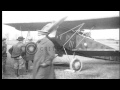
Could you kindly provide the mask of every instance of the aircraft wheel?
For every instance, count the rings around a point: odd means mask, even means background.
[[[78,59],[74,58],[76,59],[73,59],[70,63],[70,69],[76,71],[74,72],[78,71],[81,71],[82,67],[82,62]]]

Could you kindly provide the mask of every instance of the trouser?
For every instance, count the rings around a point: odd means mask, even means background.
[[[6,73],[6,63],[7,57],[2,57],[2,74]]]
[[[27,71],[29,70],[29,61],[25,61],[26,72]]]
[[[14,67],[16,76],[19,76],[19,69],[21,69],[24,63],[22,59],[18,57],[16,58],[14,58]]]
[[[14,59],[14,67],[16,76],[19,76],[19,59],[15,58]]]
[[[29,61],[30,60],[26,60],[25,63],[26,72],[28,72],[30,68],[29,62],[32,62],[33,64],[33,60]]]

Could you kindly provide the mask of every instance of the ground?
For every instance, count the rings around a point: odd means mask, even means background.
[[[118,79],[120,78],[119,74],[120,75],[119,69],[120,70],[119,64],[118,62],[108,61],[94,59],[90,59],[89,57],[89,59],[84,57],[78,57],[80,58],[82,62],[82,67],[83,65],[81,72],[78,72],[74,73],[67,70],[66,69],[66,68],[61,69],[63,68],[56,69],[56,74],[59,79],[62,79],[60,78],[65,79]]]
[[[108,61],[100,59],[89,58],[78,56],[75,57],[79,59],[80,59],[82,63],[82,70],[79,72],[73,72],[69,70],[69,65],[68,65],[71,60],[72,60],[73,56],[69,56],[69,58],[68,60],[68,56],[64,55],[63,57],[58,57],[55,59],[54,60],[54,64],[58,64],[56,65],[55,66],[55,71],[56,79],[120,79],[120,62],[114,61]],[[10,54],[8,53],[7,63],[6,68],[7,66],[7,73],[4,75],[3,76],[4,79],[31,79],[32,77],[32,64],[30,61],[30,65],[29,63],[31,69],[30,69],[28,73],[25,72],[25,68],[21,69],[20,72],[20,76],[18,77],[16,77],[14,72],[13,65],[13,59],[10,58]],[[9,42],[8,49],[12,46],[11,45]]]
[[[120,70],[119,64],[120,64],[119,62],[111,61],[100,60],[96,59],[83,57],[79,56],[75,56],[78,58],[82,61],[82,70],[79,72],[73,72],[69,70],[69,65],[68,67],[69,60],[67,60],[67,56],[63,56],[62,58],[58,57],[54,60],[54,63],[59,64],[57,65],[55,65],[55,70],[56,78],[59,79],[120,79],[120,74],[119,70]],[[25,72],[25,68],[21,69],[20,72],[20,76],[18,77],[16,77],[14,72],[13,65],[13,64],[9,62],[9,59],[7,62],[7,72],[5,76],[4,74],[4,78],[7,79],[31,79],[32,77],[32,63],[30,63],[31,68],[28,73]],[[71,58],[72,58],[72,56],[68,56]],[[63,65],[59,65],[60,63]]]

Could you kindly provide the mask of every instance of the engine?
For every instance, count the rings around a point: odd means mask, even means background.
[[[21,55],[25,60],[30,61],[28,60],[33,60],[34,56],[34,55],[37,51],[37,44],[33,42],[29,42],[27,43],[23,46],[21,47],[22,55]]]
[[[27,54],[34,55],[35,54],[37,50],[37,46],[36,43],[32,42],[30,42],[26,44],[25,50]]]

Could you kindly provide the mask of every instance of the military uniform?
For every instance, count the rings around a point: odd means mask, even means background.
[[[7,55],[6,50],[7,52],[7,46],[6,42],[3,41],[7,40],[3,38],[2,41],[2,73],[5,73],[6,71],[6,65]]]
[[[33,79],[55,79],[55,75],[54,71],[53,62],[52,64],[54,57],[55,59],[55,53],[54,44],[46,37],[37,43],[38,50],[35,55],[34,57],[33,72]],[[43,65],[44,62],[45,65]]]
[[[22,68],[20,66],[21,63],[21,66],[23,62],[21,58],[20,57],[22,53],[21,47],[24,45],[23,42],[20,42],[21,41],[25,38],[22,37],[18,37],[17,41],[18,39],[19,42],[18,43],[14,45],[9,49],[9,53],[11,54],[11,58],[14,58],[14,68],[17,70],[16,73],[18,77],[18,69]]]

